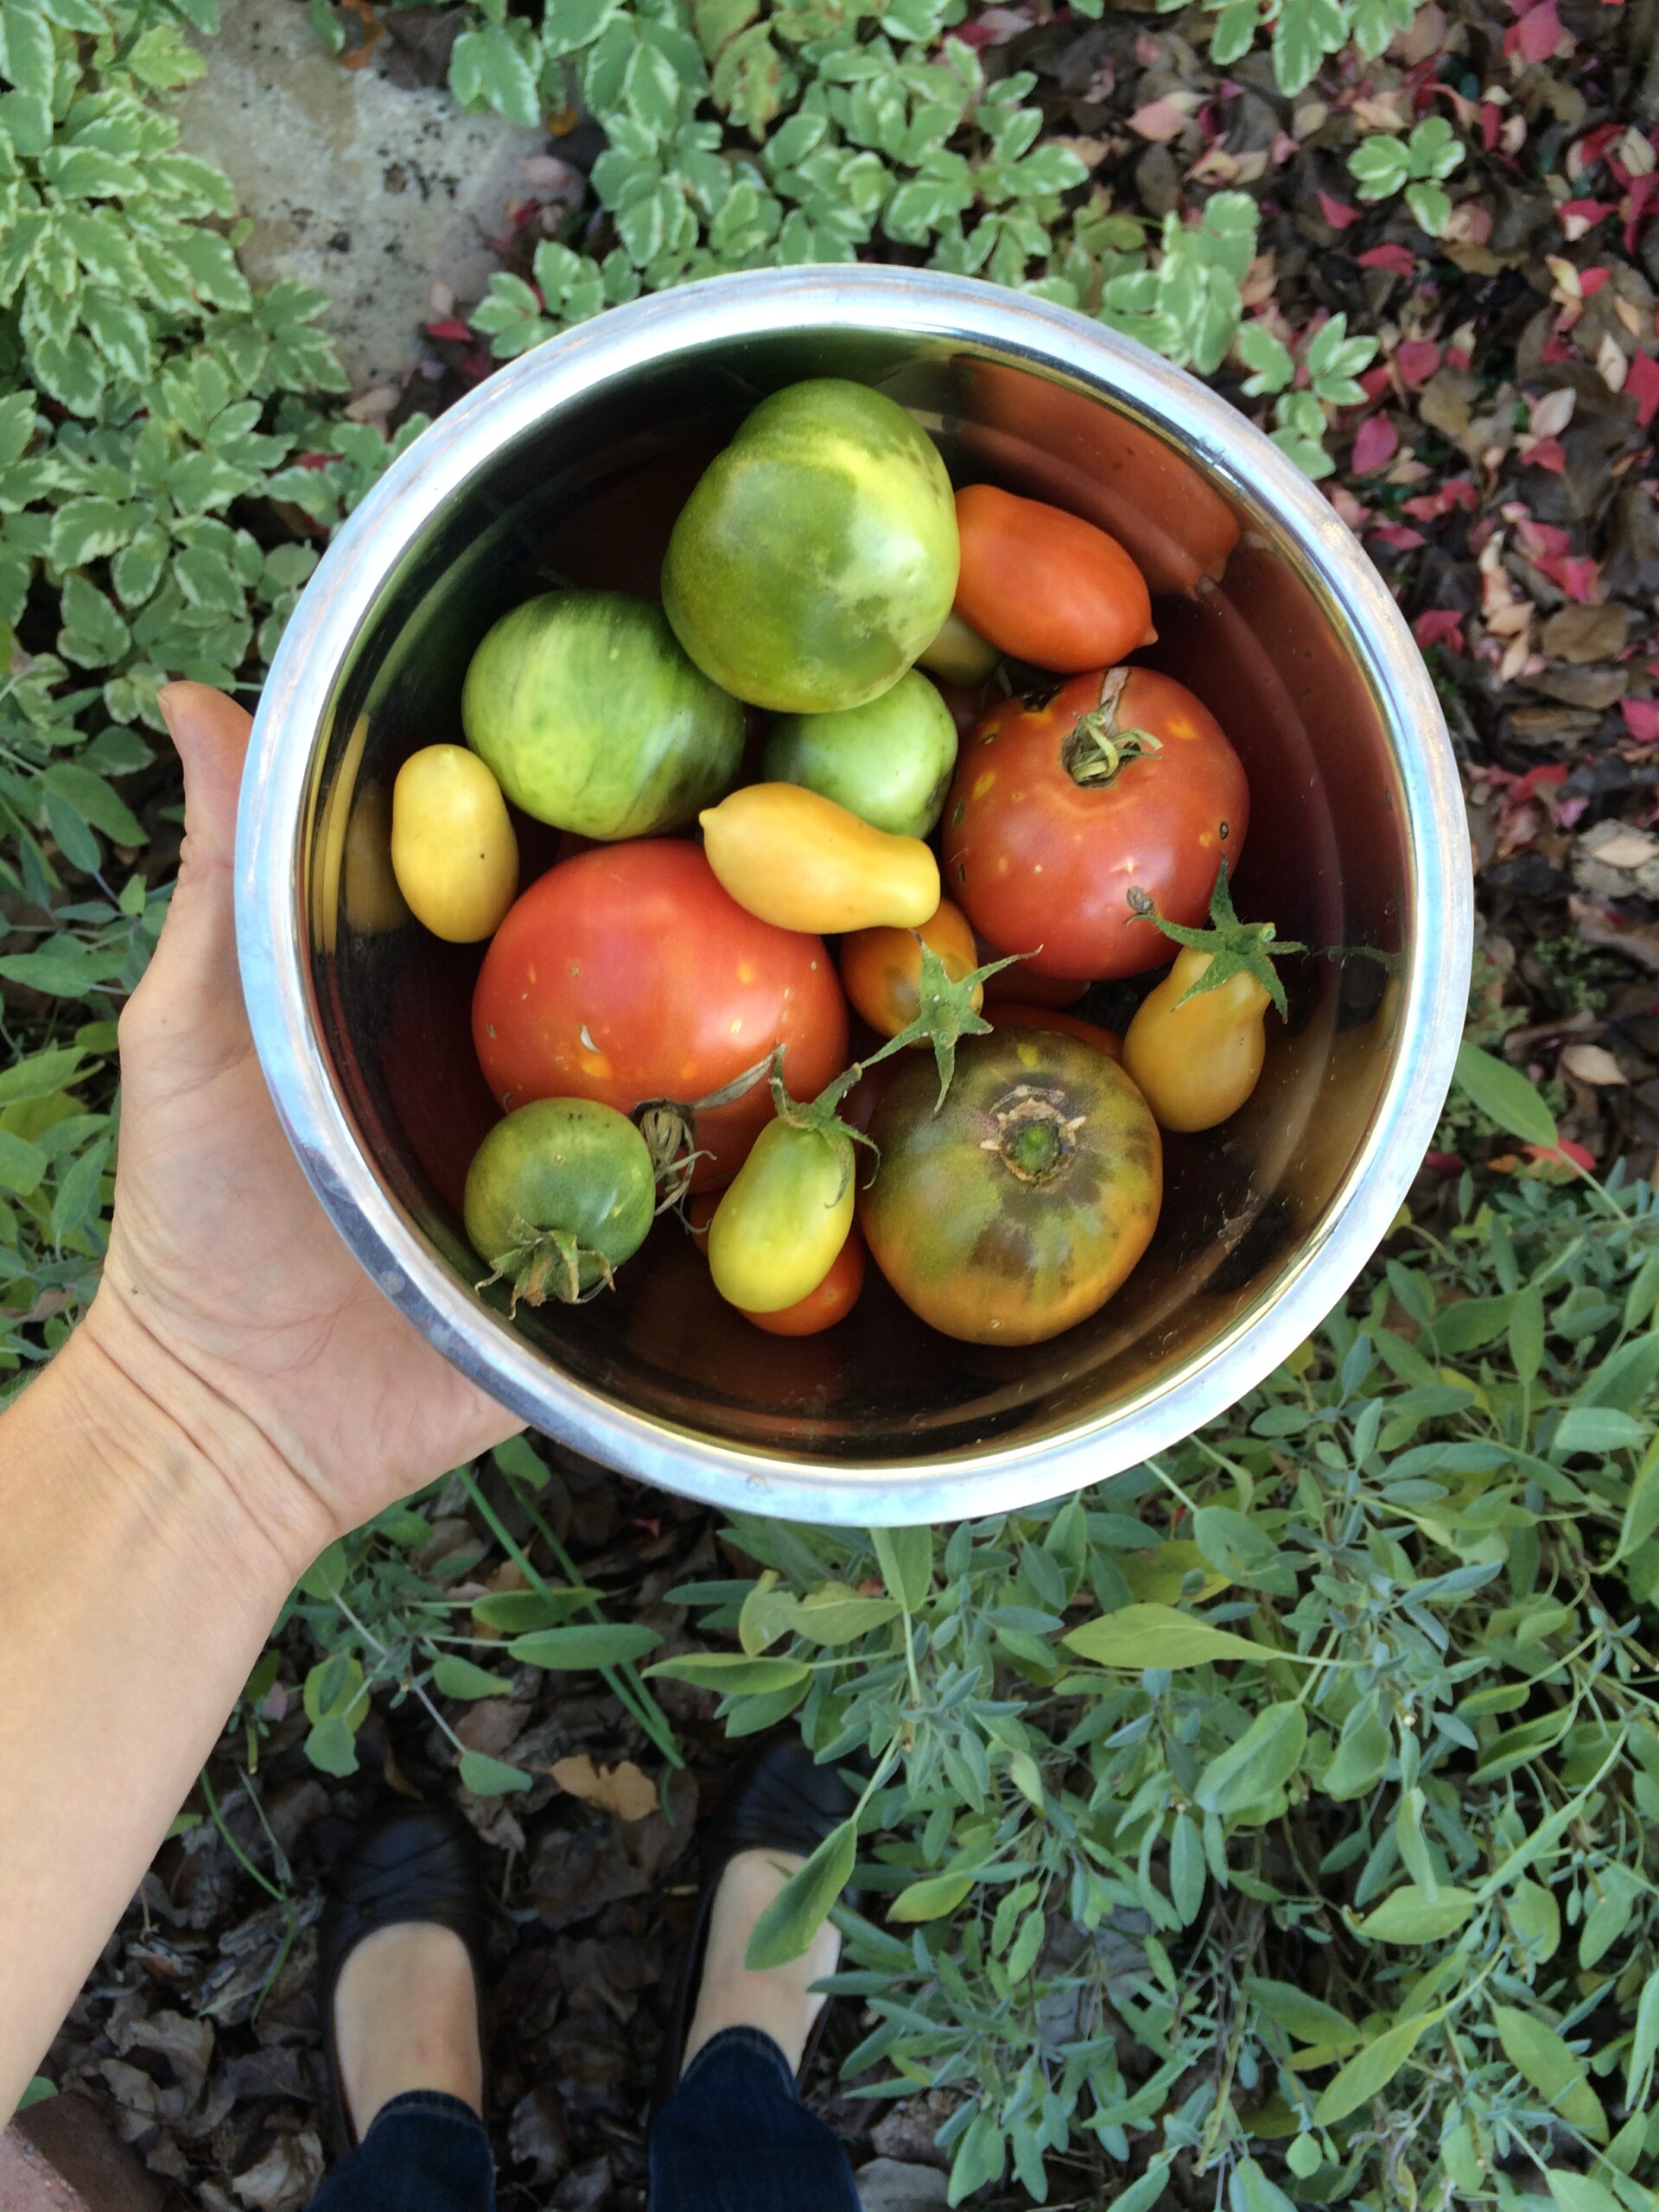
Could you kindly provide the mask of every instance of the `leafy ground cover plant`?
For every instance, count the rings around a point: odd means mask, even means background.
[[[675,1592],[737,1645],[646,1670],[721,1691],[728,1729],[743,1735],[792,1713],[821,1756],[874,1762],[858,1818],[791,1883],[756,1950],[788,1955],[854,1871],[875,1903],[842,1918],[849,1949],[836,1986],[864,2005],[868,2031],[844,2067],[877,2097],[966,2089],[945,2128],[954,2202],[1012,2171],[1041,2202],[1056,2153],[1091,2166],[1098,2201],[1136,2207],[1224,2201],[1241,2212],[1335,2202],[1370,2206],[1549,2200],[1567,2212],[1652,2206],[1656,2136],[1647,2096],[1659,2033],[1650,1825],[1659,1807],[1659,1710],[1646,1612],[1659,1580],[1659,1454],[1651,1407],[1659,1363],[1659,1217],[1651,1190],[1610,1184],[1462,1190],[1446,1230],[1402,1234],[1368,1290],[1226,1421],[1154,1461],[1049,1509],[947,1529],[855,1536],[743,1519],[731,1532],[760,1573]],[[1476,1054],[1465,1070],[1479,1103],[1528,1137],[1554,1139],[1547,1109],[1503,1065]]]
[[[359,497],[390,456],[381,433],[318,410],[346,381],[314,323],[323,300],[291,283],[257,297],[236,265],[231,186],[213,167],[185,153],[156,97],[200,75],[204,62],[181,34],[216,27],[215,0],[15,0],[0,10],[0,1378],[54,1345],[91,1293],[103,1248],[114,1139],[113,1017],[141,973],[159,929],[178,833],[168,772],[155,766],[156,693],[166,680],[186,676],[245,692],[255,688],[329,525]]]
[[[1134,1475],[1014,1519],[864,1540],[747,1523],[724,1535],[677,1502],[629,1495],[582,1543],[551,1501],[569,1471],[528,1451],[455,1476],[325,1560],[294,1600],[193,1809],[48,2071],[121,2095],[149,2158],[213,2205],[307,2194],[293,2127],[311,2091],[270,2040],[303,2049],[305,1950],[319,1868],[296,1808],[343,1807],[403,1759],[424,1789],[451,1788],[488,1836],[519,1940],[502,1967],[513,2031],[496,2053],[503,2161],[543,2199],[563,2171],[534,2099],[556,2079],[590,2187],[601,2160],[628,2206],[644,2171],[625,2117],[653,2058],[652,1965],[674,1908],[583,1828],[552,1771],[572,1741],[674,1793],[717,1770],[720,1740],[791,1713],[823,1748],[876,1757],[860,1826],[816,1872],[814,1910],[854,1866],[871,1892],[845,1966],[861,2050],[836,2117],[861,2144],[935,2139],[961,2193],[1175,2207],[1548,2202],[1579,2212],[1649,2203],[1654,1947],[1652,1199],[1631,1179],[1578,1182],[1548,1114],[1472,1060],[1416,1208],[1361,1295],[1227,1421]],[[1459,6],[1439,53],[1332,67],[1281,99],[1344,10],[1227,10],[1123,23],[993,25],[986,10],[823,16],[561,5],[471,14],[453,56],[467,98],[494,101],[505,39],[543,113],[601,119],[593,197],[486,301],[478,326],[503,358],[638,288],[794,249],[971,265],[1117,321],[1260,409],[1306,467],[1339,456],[1332,494],[1418,623],[1466,766],[1488,931],[1472,1034],[1535,1071],[1588,1158],[1654,1144],[1652,929],[1641,902],[1655,730],[1645,610],[1659,582],[1651,512],[1653,160],[1619,10]],[[12,628],[0,722],[0,976],[9,1065],[0,1075],[0,1358],[38,1357],[93,1286],[113,1138],[112,1017],[153,941],[178,829],[150,701],[164,673],[252,683],[326,532],[384,465],[385,441],[333,411],[339,384],[303,295],[244,296],[224,183],[176,154],[162,105],[206,4],[0,3],[5,254],[22,257],[0,314],[0,583]],[[1106,158],[1056,114],[1055,73],[1078,37],[1098,39],[1151,107]],[[218,2035],[208,2088],[175,2126],[115,2045],[156,2004],[158,2038]],[[524,1870],[544,1854],[562,1894],[577,1840],[603,1866],[577,1930]],[[550,2026],[599,1978],[601,2005]],[[1185,60],[1141,64],[1147,32]]]

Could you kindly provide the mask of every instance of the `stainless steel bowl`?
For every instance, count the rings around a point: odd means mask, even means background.
[[[619,1470],[727,1507],[828,1522],[910,1524],[982,1514],[1054,1496],[1143,1460],[1223,1411],[1292,1350],[1334,1305],[1389,1226],[1433,1130],[1461,1026],[1471,944],[1471,893],[1461,796],[1434,691],[1387,588],[1320,493],[1266,439],[1195,380],[1080,315],[979,283],[894,269],[824,268],[753,273],[688,287],[606,314],[503,369],[418,440],[341,531],[302,600],[264,690],[245,775],[238,855],[238,942],[254,1036],[278,1111],[321,1201],[366,1270],[436,1347],[534,1426]],[[1241,909],[1326,952],[1294,966],[1290,1025],[1271,1020],[1268,1069],[1247,1109],[1214,1134],[1169,1141],[1167,1198],[1155,1243],[1125,1289],[1093,1319],[1046,1345],[988,1350],[948,1343],[913,1319],[878,1280],[847,1324],[816,1339],[765,1338],[718,1301],[690,1243],[664,1225],[615,1296],[508,1320],[460,1234],[457,1200],[467,1155],[491,1111],[471,1054],[466,1010],[478,954],[436,947],[403,912],[387,870],[388,789],[416,745],[457,736],[460,683],[471,650],[495,615],[556,572],[650,593],[668,521],[702,463],[759,397],[799,378],[855,377],[894,394],[936,435],[953,469],[1058,499],[1124,536],[1154,581],[1160,655],[1219,715],[1250,772],[1254,815],[1236,886]]]

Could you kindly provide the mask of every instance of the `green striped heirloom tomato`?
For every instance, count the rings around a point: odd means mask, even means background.
[[[751,703],[782,713],[815,714],[856,706],[890,689],[938,634],[955,598],[958,557],[957,523],[949,478],[936,447],[906,410],[885,395],[852,381],[825,378],[786,387],[757,406],[699,481],[675,524],[663,571],[663,602],[670,624],[693,661],[714,681]]]
[[[949,1094],[937,1109],[938,1075],[926,1055],[903,1065],[883,1094],[869,1128],[880,1164],[859,1198],[859,1215],[873,1258],[905,1304],[943,1334],[973,1344],[1019,1344],[1044,1342],[1092,1314],[1119,1288],[1146,1249],[1157,1223],[1163,1187],[1159,1131],[1139,1090],[1112,1059],[1077,1038],[1020,1027],[963,1040]]]
[[[620,593],[568,589],[533,598],[499,619],[476,650],[464,681],[461,716],[468,744],[492,769],[508,798],[537,820],[601,842],[633,839],[683,826],[729,790],[741,764],[744,730],[742,708],[688,660],[659,609]]]

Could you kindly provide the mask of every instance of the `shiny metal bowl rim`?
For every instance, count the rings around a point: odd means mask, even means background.
[[[1460,1035],[1473,923],[1462,795],[1432,682],[1388,588],[1357,542],[1301,470],[1225,402],[1156,354],[1075,312],[982,282],[924,271],[839,266],[746,272],[646,297],[576,327],[498,371],[418,437],[345,524],[307,587],[279,647],[257,714],[241,797],[236,857],[238,948],[254,1041],[280,1118],[313,1189],[349,1248],[387,1296],[442,1354],[531,1425],[599,1461],[721,1507],[826,1523],[917,1524],[1001,1511],[1056,1497],[1154,1456],[1225,1410],[1296,1347],[1332,1310],[1386,1234],[1433,1135]],[[749,1451],[626,1408],[563,1375],[459,1283],[397,1203],[360,1145],[331,1080],[315,1018],[301,884],[313,748],[380,591],[438,512],[499,448],[584,393],[671,353],[829,326],[988,353],[1118,402],[1173,435],[1238,505],[1266,523],[1327,611],[1338,613],[1394,744],[1405,810],[1412,919],[1392,1075],[1361,1147],[1315,1230],[1283,1270],[1270,1303],[1244,1311],[1179,1370],[1113,1412],[1044,1440],[994,1445],[969,1457],[828,1465]]]

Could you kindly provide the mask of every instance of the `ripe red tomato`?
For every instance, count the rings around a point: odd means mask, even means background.
[[[957,493],[956,505],[962,558],[954,609],[978,635],[1000,650],[1040,668],[1071,674],[1111,664],[1154,638],[1148,588],[1136,565],[1118,541],[1095,524],[1058,508],[977,483]]]
[[[1037,975],[1017,957],[1010,966],[997,969],[987,979],[983,994],[987,1001],[1004,1001],[1028,1006],[1065,1007],[1081,999],[1089,987],[1089,979]],[[977,945],[977,961],[982,963],[992,962],[1002,956],[982,941]]]
[[[942,823],[944,887],[988,941],[1020,951],[1030,973],[1104,980],[1142,972],[1170,959],[1169,940],[1139,912],[1149,899],[1164,918],[1192,927],[1204,925],[1223,858],[1235,870],[1248,827],[1249,795],[1243,765],[1216,721],[1185,687],[1150,670],[1117,670],[1078,676],[1041,701],[1006,700],[993,708],[965,745]],[[1133,734],[1147,733],[1156,748],[1134,751]],[[1125,748],[1113,768],[1112,747]]]
[[[785,1079],[797,1096],[811,1097],[848,1063],[848,1015],[834,968],[819,938],[779,929],[747,912],[721,887],[698,846],[669,839],[599,847],[550,870],[518,898],[492,941],[473,997],[473,1039],[487,1083],[505,1110],[544,1096],[594,1097],[627,1112],[648,1099],[693,1102],[719,1090],[781,1045]],[[696,1143],[711,1155],[697,1163],[692,1187],[709,1188],[732,1177],[774,1109],[764,1079],[735,1103],[696,1116]]]

